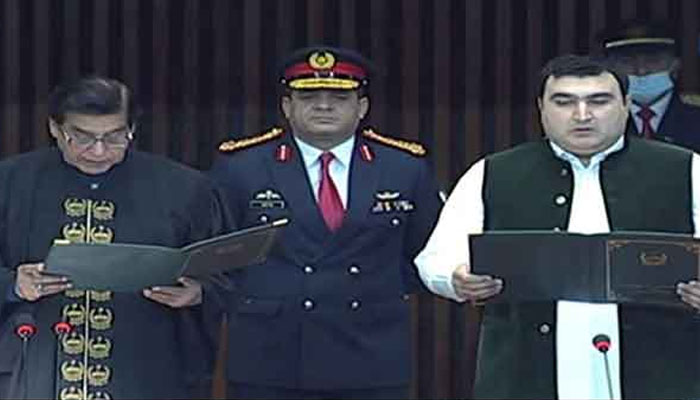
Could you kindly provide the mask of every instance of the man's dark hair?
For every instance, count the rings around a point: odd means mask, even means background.
[[[540,73],[540,82],[538,96],[540,98],[544,95],[544,91],[546,82],[549,77],[559,78],[565,76],[584,77],[597,76],[607,72],[613,75],[619,85],[623,98],[627,95],[629,84],[627,76],[619,72],[610,62],[603,58],[599,57],[575,55],[563,55],[550,60],[542,69]]]
[[[127,86],[116,80],[95,76],[91,76],[66,84],[57,86],[50,94],[48,108],[49,116],[58,123],[62,123],[67,113],[94,115],[103,115],[114,114],[125,111],[130,125],[135,123],[137,114],[130,91]]]

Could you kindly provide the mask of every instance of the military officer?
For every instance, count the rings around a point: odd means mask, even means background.
[[[668,24],[658,22],[652,23],[631,19],[601,34],[601,44],[604,52],[619,70],[627,74],[629,79],[629,93],[632,101],[630,105],[630,119],[627,132],[684,146],[700,152],[700,109],[697,95],[681,95],[678,89],[678,80],[681,68],[681,61],[677,54],[678,45],[676,36]]]
[[[281,70],[281,108],[288,124],[251,137],[222,143],[211,173],[227,193],[234,218],[243,227],[288,217],[291,222],[265,264],[233,276],[234,287],[227,304],[230,327],[228,373],[230,398],[406,398],[411,359],[408,293],[420,287],[412,260],[426,240],[435,221],[441,202],[421,144],[384,136],[371,129],[357,128],[370,109],[368,90],[371,69],[365,59],[350,50],[316,46],[295,52]]]

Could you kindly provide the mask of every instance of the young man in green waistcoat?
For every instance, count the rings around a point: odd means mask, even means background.
[[[593,234],[625,229],[695,234],[698,224],[696,201],[700,198],[700,163],[693,152],[661,142],[647,141],[624,134],[629,111],[628,80],[605,61],[580,56],[562,56],[550,61],[542,71],[538,103],[545,140],[524,144],[479,160],[461,178],[447,202],[427,246],[416,259],[423,280],[433,292],[457,301],[481,302],[499,294],[505,283],[500,279],[470,273],[468,236],[486,230],[552,230]],[[475,386],[476,398],[518,398],[601,399],[616,398],[674,398],[700,396],[700,321],[694,311],[700,308],[700,287],[694,282],[678,282],[679,305],[691,305],[672,309],[635,305],[597,304],[569,301],[485,305]],[[601,332],[611,337],[614,344],[609,352],[611,385],[607,384],[605,365],[590,340]],[[519,282],[507,282],[515,291]]]

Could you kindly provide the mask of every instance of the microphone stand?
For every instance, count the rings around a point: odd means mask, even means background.
[[[15,333],[22,340],[20,356],[14,369],[15,374],[11,379],[9,387],[9,397],[23,398],[27,398],[28,384],[28,370],[27,366],[28,344],[29,341],[38,330],[34,324],[34,319],[32,315],[28,313],[22,313],[15,318],[16,324]]]
[[[58,399],[60,398],[60,368],[61,370],[60,362],[60,358],[62,342],[65,335],[69,333],[72,329],[71,325],[67,322],[63,321],[58,321],[53,327],[54,332],[56,336],[56,350],[54,355],[55,359],[55,375],[54,373],[55,398]]]

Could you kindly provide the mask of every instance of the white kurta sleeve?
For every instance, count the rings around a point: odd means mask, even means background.
[[[448,199],[440,215],[438,222],[425,247],[415,259],[421,278],[428,288],[436,294],[458,301],[465,301],[456,295],[452,282],[452,273],[461,264],[469,264],[469,234],[482,233],[484,220],[484,208],[482,196],[482,189],[485,163],[483,159],[475,163],[460,179]]]

